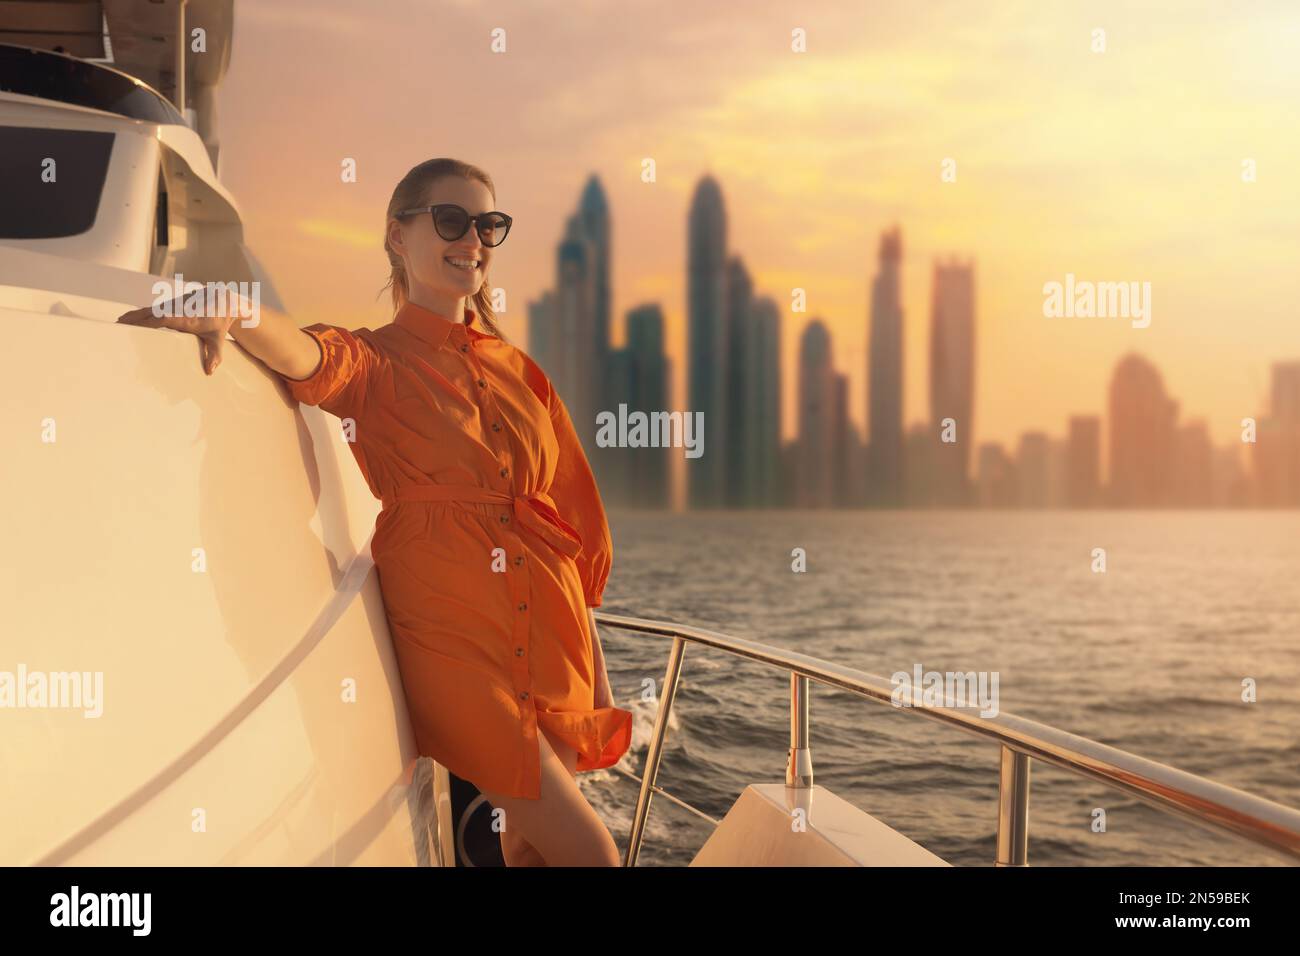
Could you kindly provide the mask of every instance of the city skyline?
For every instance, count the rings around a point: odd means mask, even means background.
[[[975,259],[942,258],[933,262],[926,378],[930,419],[903,427],[901,400],[906,368],[899,331],[904,317],[897,291],[904,232],[898,223],[881,233],[868,324],[868,428],[864,434],[850,418],[848,375],[838,368],[833,334],[817,315],[801,326],[791,399],[796,408],[796,434],[782,442],[773,412],[786,401],[779,344],[782,317],[775,299],[756,288],[747,262],[727,245],[727,208],[722,183],[702,175],[687,220],[691,304],[686,408],[669,408],[672,380],[660,303],[646,302],[629,311],[627,345],[611,347],[610,207],[599,177],[591,174],[557,243],[554,285],[528,304],[530,349],[569,406],[609,502],[642,507],[675,506],[672,449],[601,448],[594,440],[595,413],[620,407],[647,412],[682,410],[711,421],[712,453],[686,465],[687,508],[834,507],[1191,507],[1300,505],[1300,361],[1273,363],[1270,407],[1257,423],[1249,417],[1251,441],[1263,430],[1265,450],[1246,459],[1232,445],[1216,446],[1204,418],[1184,419],[1153,360],[1135,351],[1121,357],[1111,372],[1102,415],[1079,410],[1066,416],[1061,437],[1046,429],[1023,429],[1013,447],[981,438],[976,393],[980,336]]]

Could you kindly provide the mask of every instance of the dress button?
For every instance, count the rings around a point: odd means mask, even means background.
[[[500,431],[501,427],[501,422],[494,422],[491,427],[492,427],[493,431]]]
[[[462,344],[459,349],[463,352],[467,352],[469,347],[468,344]]]
[[[527,609],[527,605],[526,602],[521,602],[518,606],[519,611],[523,611]]]
[[[521,647],[516,647],[516,656],[523,656],[525,650]]]
[[[486,388],[487,384],[485,380],[480,379],[476,382],[480,388]]]
[[[522,565],[524,561],[524,557],[521,555],[515,556],[515,565]]]
[[[527,700],[530,694],[526,691],[520,693],[520,699]]]
[[[510,518],[509,515],[503,514],[500,518],[501,523],[505,524],[509,522]]]
[[[506,477],[508,474],[508,469],[504,467],[500,469],[500,473],[501,477]]]

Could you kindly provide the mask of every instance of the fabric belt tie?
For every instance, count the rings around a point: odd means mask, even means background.
[[[514,514],[519,523],[543,539],[558,552],[571,558],[576,557],[582,549],[581,538],[577,531],[559,515],[550,496],[544,492],[516,495],[477,486],[435,484],[404,486],[394,494],[381,499],[385,510],[392,504],[402,502],[452,501],[511,505]]]

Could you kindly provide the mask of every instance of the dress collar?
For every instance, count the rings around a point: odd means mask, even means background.
[[[440,314],[408,301],[399,309],[394,318],[394,323],[436,349],[440,348],[451,335],[475,339],[492,337],[472,325],[478,317],[472,308],[465,308],[465,322],[456,322]]]

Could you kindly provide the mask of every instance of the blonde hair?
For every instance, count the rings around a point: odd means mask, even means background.
[[[443,177],[458,176],[483,182],[495,200],[495,187],[489,175],[472,164],[449,158],[434,158],[421,163],[411,169],[396,186],[389,202],[385,224],[384,245],[390,264],[390,278],[382,289],[390,289],[395,314],[409,299],[409,286],[404,262],[391,246],[388,238],[389,226],[398,212],[428,204],[427,198],[435,182]],[[507,340],[494,320],[488,278],[485,271],[480,289],[472,297],[472,307],[477,316],[476,323],[505,342]],[[464,317],[454,317],[457,322]]]

